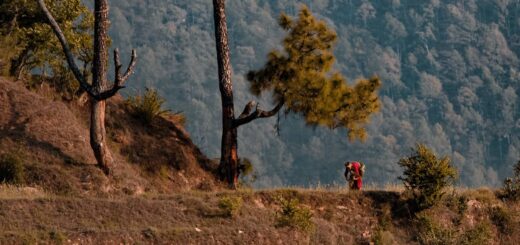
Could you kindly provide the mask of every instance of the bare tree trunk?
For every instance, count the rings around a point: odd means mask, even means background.
[[[20,80],[25,67],[29,52],[30,48],[25,48],[19,56],[14,59],[11,60],[9,75],[13,77],[17,80]]]
[[[82,90],[88,94],[91,100],[90,131],[90,143],[97,161],[99,167],[103,170],[106,175],[109,175],[112,169],[113,161],[106,140],[105,118],[106,108],[106,100],[117,94],[120,89],[124,88],[123,84],[134,71],[137,58],[135,50],[132,50],[132,54],[129,66],[124,74],[120,74],[122,66],[119,59],[119,51],[114,49],[115,79],[113,84],[109,89],[107,78],[108,49],[107,45],[108,33],[108,0],[95,0],[94,53],[92,71],[93,79],[92,84],[87,83],[87,75],[81,73],[76,63],[67,41],[63,33],[58,24],[46,6],[44,0],[37,0],[40,7],[49,21],[49,23],[61,44],[69,67],[78,81]]]
[[[219,169],[222,178],[225,178],[228,183],[229,187],[233,189],[237,188],[238,180],[238,166],[237,143],[237,128],[233,126],[234,118],[234,107],[232,86],[231,73],[230,53],[228,43],[228,36],[225,9],[225,0],[213,0],[215,32],[219,81],[219,87],[221,95],[222,109],[222,120],[223,126],[221,146],[221,157]]]
[[[107,43],[108,21],[108,4],[107,0],[96,0],[94,8],[95,14],[94,39],[94,53],[92,70],[93,78],[92,84],[93,90],[99,93],[107,89],[107,66],[108,58]],[[106,103],[104,100],[91,99],[90,143],[99,166],[108,176],[112,165],[112,159],[106,143],[105,117]]]

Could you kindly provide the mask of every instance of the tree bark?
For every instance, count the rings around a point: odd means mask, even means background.
[[[21,79],[24,68],[25,67],[29,52],[30,48],[25,48],[19,56],[11,60],[9,75],[13,77],[17,80]]]
[[[106,100],[117,94],[120,89],[124,88],[123,84],[133,72],[136,64],[137,55],[135,50],[132,50],[131,60],[127,70],[123,76],[120,72],[122,66],[119,60],[119,53],[117,49],[114,50],[115,76],[115,80],[111,88],[108,88],[107,74],[108,52],[107,42],[108,36],[108,11],[109,9],[107,0],[95,0],[94,13],[95,18],[94,35],[94,53],[92,71],[93,79],[92,84],[87,83],[87,76],[81,73],[76,63],[67,41],[63,33],[58,24],[46,6],[44,0],[37,0],[40,7],[49,21],[49,23],[61,44],[67,60],[69,67],[80,84],[81,89],[88,93],[91,101],[90,130],[90,143],[97,161],[98,165],[106,175],[109,175],[112,169],[113,161],[106,140],[105,118],[106,108]]]
[[[108,58],[107,43],[108,21],[108,4],[107,0],[96,0],[94,8],[95,13],[94,40],[94,53],[92,71],[93,76],[92,87],[95,92],[99,94],[107,89],[107,66]],[[109,175],[113,162],[106,141],[105,118],[106,104],[105,100],[100,100],[92,99],[91,104],[90,142],[99,167],[106,173],[104,174]]]
[[[231,73],[230,53],[228,43],[228,36],[225,9],[225,0],[213,0],[214,14],[215,34],[218,66],[219,86],[221,95],[222,111],[222,124],[221,157],[219,168],[219,172],[222,179],[226,179],[230,188],[236,189],[238,184],[238,166],[237,143],[237,128],[233,126],[234,116],[234,107],[232,86]]]

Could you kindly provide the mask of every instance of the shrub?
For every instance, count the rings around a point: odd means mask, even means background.
[[[20,184],[24,182],[24,169],[21,157],[15,154],[9,153],[0,155],[0,182],[12,184]]]
[[[241,197],[224,197],[219,200],[218,206],[222,211],[224,216],[232,218],[232,217],[236,217],[240,212],[242,207],[243,201]]]
[[[512,213],[505,208],[499,206],[491,208],[490,217],[491,221],[495,224],[500,232],[504,234],[510,234],[512,231],[514,225],[514,221],[512,215]]]
[[[458,244],[465,245],[483,245],[490,244],[493,234],[492,235],[491,225],[487,222],[483,222],[478,224],[473,228],[463,233],[459,239]]]
[[[54,244],[64,244],[66,242],[67,238],[62,232],[58,231],[51,231],[50,230],[49,235],[50,240],[52,240]]]
[[[502,189],[503,197],[507,199],[514,200],[520,200],[520,161],[518,161],[518,162],[514,167],[514,175],[512,178],[508,178],[504,181],[504,185]]]
[[[162,109],[162,108],[166,100],[158,94],[157,90],[153,89],[146,88],[145,94],[141,95],[130,96],[126,101],[126,103],[130,109],[132,114],[136,117],[142,120],[143,123],[147,124],[151,124],[154,118],[167,114],[170,111]]]
[[[241,187],[251,187],[254,182],[256,181],[257,177],[255,173],[254,172],[254,168],[252,163],[250,159],[245,158],[241,158],[238,160],[239,170],[239,174],[240,178],[239,183]]]
[[[297,199],[293,199],[287,200],[280,196],[279,201],[281,208],[276,214],[276,227],[286,227],[286,226],[299,229],[306,232],[311,232],[314,228],[314,224],[311,219],[312,219],[312,215],[311,211],[307,208],[303,207],[299,207],[299,202]]]
[[[403,182],[407,190],[412,194],[414,203],[416,208],[421,209],[429,208],[437,203],[444,194],[443,189],[451,184],[455,179],[457,175],[457,172],[455,168],[451,166],[450,159],[446,156],[440,159],[437,158],[433,152],[424,145],[418,144],[416,149],[412,149],[413,153],[410,157],[403,158],[399,160],[398,164],[404,168],[404,172],[402,177],[399,177]]]
[[[416,226],[418,229],[417,240],[419,244],[432,245],[439,245],[454,244],[456,238],[456,234],[450,229],[446,229],[426,215],[418,215],[416,221]]]

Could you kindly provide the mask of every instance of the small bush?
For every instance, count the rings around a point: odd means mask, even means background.
[[[412,149],[413,153],[410,157],[403,158],[399,160],[398,164],[404,168],[403,176],[398,178],[404,183],[406,189],[412,194],[415,207],[420,210],[423,209],[428,208],[438,203],[444,193],[443,188],[450,186],[457,176],[457,172],[455,168],[451,166],[450,159],[446,156],[440,159],[437,158],[433,152],[424,145],[418,144],[416,148]]]
[[[170,111],[162,109],[162,108],[166,100],[158,94],[157,90],[153,89],[146,88],[145,94],[141,95],[137,95],[129,97],[126,101],[126,103],[130,109],[132,114],[136,117],[142,120],[143,123],[147,124],[151,124],[154,118],[167,114]]]
[[[466,196],[462,195],[458,196],[454,193],[455,194],[449,195],[446,199],[446,206],[457,213],[457,215],[453,220],[453,221],[456,225],[460,225],[464,216],[464,215],[468,208],[467,201],[468,203],[468,199]]]
[[[514,224],[514,219],[513,221],[512,213],[505,208],[499,206],[491,208],[490,217],[491,221],[495,224],[500,232],[504,234],[509,234],[512,232]]]
[[[224,197],[219,200],[218,206],[222,211],[224,216],[232,218],[232,217],[236,217],[239,213],[240,214],[243,202],[242,198],[240,197]]]
[[[241,187],[251,187],[256,180],[257,178],[256,174],[254,172],[254,168],[252,163],[250,159],[244,158],[240,158],[238,162],[239,168],[239,174],[240,178],[239,183]]]
[[[51,231],[50,230],[49,235],[50,240],[52,240],[54,244],[64,244],[66,242],[67,238],[62,232],[58,231]]]
[[[8,153],[0,155],[0,183],[19,184],[24,183],[24,169],[21,157],[15,154]]]
[[[374,245],[379,245],[396,244],[393,234],[389,231],[382,229],[384,228],[378,227],[380,228],[377,228],[372,237],[372,239],[371,239]]]
[[[303,207],[299,207],[299,202],[297,199],[293,199],[287,200],[280,196],[279,201],[281,208],[276,214],[276,227],[286,227],[286,226],[299,229],[306,232],[311,232],[314,228],[314,224],[311,219],[312,219],[312,215],[311,211],[307,208]]]
[[[464,232],[459,239],[458,244],[465,245],[485,245],[490,244],[493,235],[492,233],[491,226],[488,222],[484,222],[478,224],[473,228]]]
[[[520,200],[520,161],[518,161],[518,162],[514,167],[514,175],[512,178],[508,178],[504,181],[504,185],[502,189],[503,197],[510,200]]]
[[[432,245],[440,245],[453,244],[456,240],[456,234],[451,230],[443,227],[429,217],[425,215],[419,215],[416,220],[416,226],[418,229],[417,240],[419,244]]]

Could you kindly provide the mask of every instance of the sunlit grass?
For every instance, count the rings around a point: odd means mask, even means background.
[[[36,199],[48,197],[48,195],[42,190],[38,188],[32,187],[24,187],[2,184],[0,184],[0,199]]]

